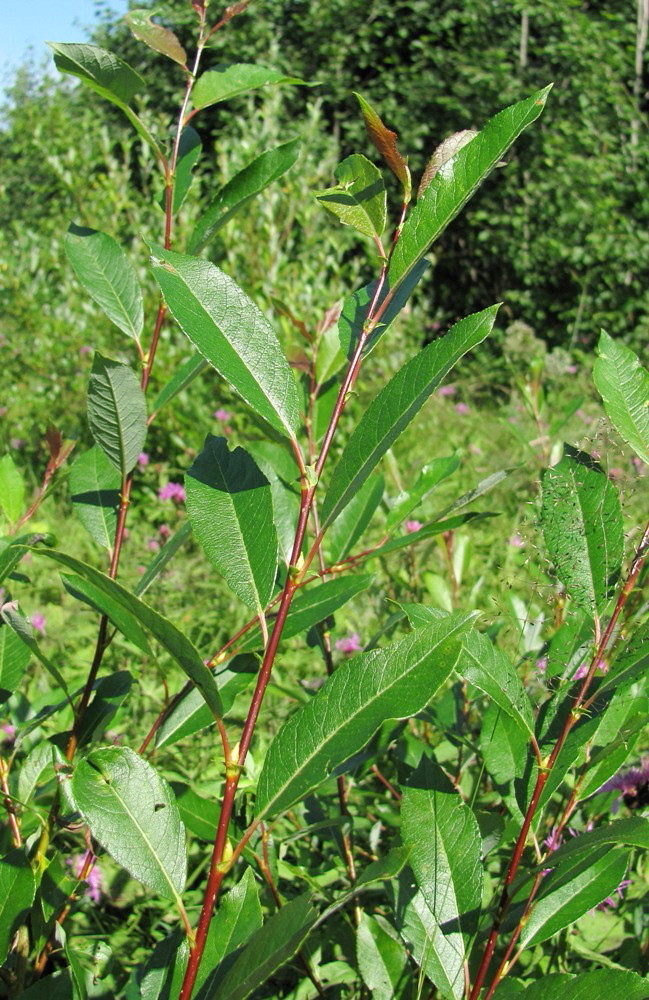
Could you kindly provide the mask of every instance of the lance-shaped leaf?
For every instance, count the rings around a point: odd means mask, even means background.
[[[531,97],[502,111],[489,121],[485,128],[438,171],[435,177],[408,216],[390,261],[388,280],[393,288],[406,276],[471,197],[484,179],[498,163],[514,141],[542,112],[550,87],[547,87]]]
[[[371,551],[366,555],[364,559],[372,559],[426,540],[448,531],[454,531],[466,524],[499,516],[496,512],[470,512],[443,520],[431,522],[423,525],[418,531],[410,532],[391,539],[383,545]]]
[[[380,916],[372,917],[363,912],[356,936],[356,951],[359,970],[365,984],[371,991],[373,1000],[400,1000],[401,997],[410,995],[410,969],[407,952],[397,932]]]
[[[191,641],[171,622],[142,601],[116,581],[88,565],[65,553],[53,550],[34,550],[77,573],[133,614],[175,660],[200,691],[212,711],[218,715],[222,715],[222,706],[218,690],[212,674]]]
[[[256,305],[229,277],[208,261],[171,252],[158,247],[152,247],[154,272],[169,308],[188,338],[213,367],[226,379],[251,407],[275,429],[292,437],[299,425],[299,397],[297,387],[273,329]]]
[[[386,719],[406,718],[421,710],[452,671],[459,652],[462,636],[472,627],[473,615],[457,614],[422,629],[387,647],[356,656],[332,675],[312,700],[298,710],[283,726],[269,748],[258,782],[256,810],[259,818],[285,810],[316,787],[364,746]]]
[[[483,692],[515,721],[523,733],[530,735],[534,734],[534,720],[532,706],[526,691],[507,654],[496,648],[487,636],[474,631],[465,640],[456,670],[463,678]]]
[[[315,193],[317,200],[343,223],[372,238],[380,239],[386,224],[387,201],[384,181],[377,167],[361,154],[352,154],[339,164],[334,172],[338,185]]]
[[[641,366],[637,355],[623,344],[602,331],[598,347],[599,356],[594,365],[593,378],[603,401],[608,418],[621,436],[634,450],[644,463],[649,464],[649,372]]]
[[[153,407],[153,413],[157,415],[163,407],[185,389],[200,375],[208,368],[208,363],[200,353],[196,352],[185,362],[180,367],[156,397]]]
[[[185,476],[187,511],[195,534],[207,558],[215,566],[238,597],[257,614],[261,615],[272,594],[278,562],[278,541],[273,519],[273,509],[270,485],[249,454],[242,447],[230,452],[225,439],[208,435],[202,450]]]
[[[30,650],[11,627],[6,623],[0,621],[0,704],[6,702],[11,695],[17,688],[24,674],[30,659]]]
[[[317,917],[311,903],[309,894],[305,893],[287,903],[267,920],[261,929],[255,932],[242,949],[230,968],[217,985],[216,991],[211,994],[211,1000],[243,1000],[266,982],[273,973],[296,954],[315,924]]]
[[[192,92],[192,102],[195,109],[199,110],[232,98],[241,94],[270,85],[291,84],[310,85],[299,78],[287,76],[280,71],[254,64],[242,63],[216,66],[202,74],[197,81]]]
[[[0,860],[0,964],[5,962],[15,932],[24,921],[33,901],[36,887],[35,876],[26,854],[22,849],[15,849]]]
[[[330,487],[323,504],[322,521],[326,524],[332,522],[357,492],[383,456],[460,358],[486,338],[492,329],[498,309],[496,305],[459,321],[443,338],[431,343],[401,368],[371,402],[351,436],[340,460],[334,471]]]
[[[254,933],[262,928],[262,912],[256,882],[251,868],[247,868],[239,883],[225,895],[219,905],[217,917],[211,923],[205,945],[204,953],[196,983],[196,1000],[211,1000],[219,980],[227,970],[224,960],[231,956],[247,943]]]
[[[179,529],[164,545],[146,569],[134,589],[134,593],[139,597],[143,595],[179,550],[191,536],[191,526],[188,522],[184,522]]]
[[[95,610],[100,614],[105,614],[109,619],[137,648],[150,655],[151,651],[144,632],[137,618],[121,603],[108,596],[105,592],[80,576],[61,574],[62,581],[66,589],[71,595]]]
[[[588,455],[565,445],[563,459],[544,474],[542,488],[542,523],[545,542],[559,578],[576,604],[593,615],[601,609],[619,575],[624,549],[623,522],[617,490],[600,465]]]
[[[64,239],[66,254],[79,280],[84,288],[114,324],[126,334],[139,342],[143,327],[143,302],[142,295],[133,266],[121,246],[110,235],[71,223]]]
[[[123,747],[107,747],[94,750],[77,765],[71,782],[73,799],[94,837],[130,874],[165,898],[178,900],[184,888],[187,864],[184,827],[181,821],[174,794],[167,783],[150,764],[131,749]]]
[[[58,669],[42,651],[37,641],[34,637],[31,623],[18,611],[18,602],[13,601],[4,605],[0,610],[0,616],[9,628],[11,628],[17,637],[40,662],[64,693],[70,704],[72,703],[66,682]]]
[[[625,1000],[647,1000],[647,983],[645,978],[633,972],[620,969],[599,969],[594,971],[574,976],[571,981],[560,983],[560,992],[557,992],[558,976],[544,976],[542,980],[534,983],[523,992],[526,1000],[544,1000],[555,1000],[559,996],[564,1000],[611,1000],[611,998],[619,997]],[[517,992],[516,997],[522,995]],[[495,998],[499,997],[496,991]]]
[[[402,156],[397,147],[397,134],[386,127],[378,114],[365,99],[356,93],[369,137],[403,187],[405,200],[409,201],[411,190],[411,178],[406,159]]]
[[[270,184],[292,167],[297,160],[300,148],[300,139],[293,139],[274,148],[263,152],[248,165],[232,177],[221,189],[199,220],[188,242],[188,253],[197,254],[235,214],[266,188]]]
[[[73,509],[95,542],[110,551],[114,544],[120,500],[121,476],[99,446],[94,446],[86,452],[78,455],[71,467],[69,482]]]
[[[438,765],[424,756],[404,786],[401,808],[403,841],[413,845],[409,861],[426,904],[435,918],[436,931],[428,946],[433,950],[441,937],[445,940],[439,954],[450,950],[456,954],[459,967],[463,964],[467,939],[475,932],[483,887],[483,873],[481,861],[482,841],[476,817]]]
[[[391,505],[386,521],[386,532],[393,530],[397,525],[404,521],[413,510],[443,481],[459,469],[460,461],[459,455],[456,451],[453,455],[433,460],[422,467],[414,484],[406,490],[401,492]]]
[[[89,382],[87,407],[89,424],[95,441],[124,479],[133,468],[143,448],[147,432],[147,416],[145,399],[137,377],[130,367],[106,358],[96,352]]]
[[[125,15],[125,20],[134,36],[154,50],[168,57],[182,66],[185,66],[187,57],[185,51],[174,32],[151,21],[152,12],[147,10],[132,10]]]
[[[549,855],[540,867],[545,868],[558,866],[563,859],[581,857],[591,854],[598,848],[608,846],[620,846],[635,847],[645,850],[649,850],[649,820],[644,817],[635,815],[620,819],[593,830],[582,832],[578,836],[570,838],[560,847]]]
[[[130,104],[135,95],[145,87],[145,81],[128,64],[112,53],[97,46],[85,44],[47,42],[53,52],[55,65],[60,72],[76,76],[87,86],[106,99],[121,106]]]
[[[382,475],[374,475],[367,480],[347,506],[344,511],[331,527],[327,535],[327,545],[330,562],[334,564],[345,558],[363,534],[382,500],[385,488],[385,482]]]
[[[180,210],[193,180],[193,169],[199,159],[202,149],[201,139],[197,132],[190,126],[185,126],[182,132],[179,144],[177,161],[174,176],[172,211],[174,215]]]
[[[23,477],[9,454],[5,454],[0,461],[0,508],[4,513],[10,523],[16,523],[23,511],[25,488]]]
[[[392,293],[389,282],[385,281],[379,295],[376,310],[380,309],[387,297],[391,295],[390,300],[376,325],[367,340],[363,349],[363,356],[368,355],[401,312],[412,292],[430,265],[427,260],[421,260]],[[377,285],[376,280],[351,294],[344,304],[338,323],[338,334],[342,351],[348,359],[352,358],[367,319]]]

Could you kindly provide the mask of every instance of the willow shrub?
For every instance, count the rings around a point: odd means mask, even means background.
[[[175,62],[186,83],[171,138],[154,134],[137,112],[145,81],[115,54],[90,45],[52,44],[56,67],[119,108],[152,151],[165,183],[162,231],[144,234],[160,302],[150,316],[130,258],[112,236],[71,222],[65,241],[69,264],[90,299],[118,328],[117,351],[131,352],[131,365],[96,352],[88,385],[87,415],[95,446],[74,458],[69,473],[72,508],[98,547],[97,565],[85,563],[27,526],[71,448],[53,428],[48,435],[50,458],[41,488],[28,502],[21,473],[8,455],[0,463],[0,498],[7,529],[0,553],[5,595],[0,632],[0,689],[10,717],[30,662],[48,678],[50,701],[36,713],[15,713],[1,772],[5,851],[0,862],[0,946],[4,995],[165,997],[340,996],[482,998],[531,996],[646,997],[645,980],[613,961],[593,971],[538,955],[526,981],[504,978],[522,957],[625,888],[630,852],[648,845],[649,824],[639,816],[587,823],[579,835],[564,840],[567,824],[589,796],[615,784],[647,721],[645,666],[648,648],[638,588],[649,532],[627,554],[618,490],[594,457],[569,447],[542,480],[542,528],[561,596],[544,666],[543,696],[532,698],[515,666],[473,613],[405,603],[393,610],[365,651],[354,636],[338,656],[329,631],[331,616],[372,584],[365,567],[374,558],[454,530],[488,513],[463,510],[505,474],[492,476],[424,525],[410,519],[425,496],[457,470],[457,459],[433,458],[397,499],[387,500],[379,462],[458,362],[491,335],[498,304],[468,316],[412,357],[385,383],[347,436],[340,425],[369,354],[385,336],[428,269],[426,253],[514,142],[542,113],[549,87],[496,114],[481,131],[458,134],[435,151],[416,191],[396,138],[364,97],[358,98],[369,138],[403,192],[397,217],[390,220],[383,174],[362,152],[339,164],[333,187],[315,193],[320,205],[370,241],[376,255],[376,273],[311,330],[280,303],[302,340],[290,361],[268,318],[232,277],[202,255],[217,233],[296,163],[299,144],[291,137],[260,154],[218,190],[189,233],[177,221],[202,144],[190,121],[204,109],[256,88],[305,83],[258,65],[238,63],[203,69],[209,40],[248,5],[242,0],[213,22],[206,3],[195,0],[196,46],[190,58],[173,33],[136,10],[127,15],[134,36]],[[252,413],[262,434],[245,449],[211,434],[171,496],[186,500],[187,523],[162,547],[133,590],[119,581],[120,558],[150,424],[199,378],[224,379]],[[173,929],[127,979],[114,976],[100,934],[67,934],[88,884],[100,917],[110,906],[94,879],[104,853],[159,900]],[[214,577],[221,577],[250,617],[219,649],[202,649],[144,598],[149,586],[179,555],[193,532]],[[27,556],[58,574],[67,593],[97,613],[96,638],[82,689],[71,689],[67,662],[51,658],[18,604]],[[603,334],[594,376],[611,421],[642,461],[649,462],[649,376],[630,351]],[[109,741],[106,730],[117,708],[134,699],[134,677],[122,667],[124,646],[145,665],[166,656],[169,690],[183,671],[186,687],[158,694],[134,746]],[[182,741],[190,769],[192,746],[207,746],[223,765],[220,793],[211,800],[164,777],[164,749]],[[278,727],[264,709],[283,641],[304,635],[305,683],[283,679],[287,717]],[[148,390],[165,322],[195,350],[156,398]],[[362,542],[376,514],[385,522],[379,544]],[[393,753],[389,780],[377,765]],[[65,863],[76,842],[79,862]]]

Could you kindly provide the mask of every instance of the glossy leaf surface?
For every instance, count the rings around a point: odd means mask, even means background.
[[[488,637],[478,632],[472,632],[465,640],[456,670],[463,678],[483,692],[515,721],[523,733],[530,735],[534,734],[534,719],[531,701],[519,676],[506,653],[495,647]]]
[[[106,615],[109,619],[122,633],[128,639],[143,652],[151,653],[145,634],[137,618],[118,601],[111,598],[102,590],[78,575],[61,574],[64,585],[67,591],[74,597],[100,613]]]
[[[144,446],[147,432],[147,416],[145,398],[136,375],[130,367],[103,357],[97,352],[94,359],[88,387],[88,420],[95,442],[124,478],[135,466]]]
[[[14,849],[0,860],[0,964],[5,961],[15,932],[25,918],[34,898],[36,886],[34,873],[28,859],[22,849]]]
[[[128,12],[125,16],[125,20],[134,36],[154,50],[168,57],[182,66],[186,64],[186,53],[174,32],[152,21],[150,11],[136,9]]]
[[[87,86],[103,97],[121,106],[130,104],[133,98],[144,86],[144,80],[127,64],[113,53],[94,45],[70,43],[48,43],[53,52],[55,64],[60,72],[76,76]]]
[[[247,943],[254,933],[262,928],[262,912],[257,888],[252,869],[248,868],[236,886],[225,895],[220,903],[216,918],[212,921],[206,942],[204,957],[198,974],[196,1000],[210,1000],[219,981],[230,966],[225,961]]]
[[[424,628],[385,648],[356,656],[332,675],[311,701],[296,711],[280,730],[269,749],[258,782],[256,812],[259,817],[280,812],[312,790],[364,746],[385,720],[409,717],[422,709],[451,672],[458,655],[462,637],[472,627],[473,615],[457,614]]]
[[[559,578],[576,604],[592,614],[601,609],[618,577],[624,552],[624,536],[622,516],[617,490],[600,465],[589,456],[566,445],[563,459],[544,474],[542,488],[542,523],[545,542]]]
[[[143,328],[143,303],[142,294],[133,266],[119,243],[107,234],[73,224],[66,233],[64,242],[67,256],[80,282],[88,293],[114,324],[126,334],[139,342]]]
[[[206,440],[203,449],[185,476],[187,511],[195,534],[209,561],[215,566],[238,597],[257,614],[262,614],[273,590],[278,562],[278,541],[273,519],[273,510],[270,485],[248,453],[242,447],[230,452],[226,440],[209,435]]]
[[[293,376],[272,328],[254,302],[225,274],[210,262],[153,247],[153,270],[170,310],[188,338],[207,360],[232,386],[254,410],[276,430],[293,436],[299,424],[299,396]]]
[[[340,460],[334,471],[330,487],[325,497],[322,512],[322,523],[330,523],[350,501],[387,451],[461,357],[484,340],[492,329],[498,306],[493,306],[456,323],[445,337],[430,344],[401,368],[371,402],[351,436]]]
[[[380,239],[386,224],[387,204],[385,185],[379,170],[365,157],[359,154],[352,154],[340,163],[334,171],[338,184],[331,188],[317,192],[316,197],[320,204],[338,218],[344,224],[371,238]]]
[[[197,352],[179,367],[172,377],[156,397],[153,407],[153,412],[157,414],[163,407],[185,389],[200,375],[209,367],[207,360],[198,352]]]
[[[115,860],[140,881],[165,898],[177,899],[184,889],[187,866],[184,829],[172,791],[156,770],[135,752],[125,747],[105,747],[93,751],[77,765],[72,780],[72,795],[77,806],[93,835]]]
[[[248,165],[232,177],[221,189],[200,218],[189,240],[188,251],[192,254],[199,253],[236,212],[240,210],[269,185],[280,177],[296,163],[299,154],[300,146],[300,139],[293,139],[274,148],[263,152]]]
[[[439,169],[436,175],[408,216],[390,262],[388,280],[393,288],[406,276],[471,197],[484,179],[497,164],[518,136],[541,114],[550,89],[547,87],[529,98],[502,111],[489,121],[485,128],[451,159]]]
[[[99,446],[94,447],[77,456],[70,470],[69,484],[73,509],[86,529],[97,544],[111,551],[114,543],[120,499],[121,475]]]
[[[202,74],[197,81],[192,93],[192,101],[194,108],[201,109],[232,98],[240,94],[259,89],[268,85],[291,84],[305,84],[298,78],[287,76],[279,71],[258,65],[246,63],[235,63],[214,67]]]
[[[622,438],[630,445],[645,464],[649,464],[649,373],[646,368],[642,367],[636,354],[622,343],[602,331],[598,347],[598,357],[593,368],[593,378],[604,403],[607,416]]]

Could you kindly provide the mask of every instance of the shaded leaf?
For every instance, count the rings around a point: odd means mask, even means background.
[[[11,627],[4,622],[0,622],[0,704],[4,703],[17,688],[30,661],[30,650]]]
[[[216,917],[211,923],[206,941],[204,955],[196,981],[196,1000],[211,1000],[218,982],[226,973],[236,959],[237,952],[262,926],[262,913],[257,888],[252,869],[248,868],[239,882],[221,900]]]
[[[58,669],[41,650],[39,645],[33,634],[33,630],[30,622],[20,614],[16,601],[4,605],[0,610],[0,615],[8,627],[10,627],[18,638],[27,648],[42,664],[66,696],[69,702],[70,697],[66,682]]]
[[[96,684],[93,698],[85,714],[79,736],[78,745],[81,747],[93,741],[97,742],[102,739],[106,730],[130,692],[133,682],[131,674],[125,670],[120,670],[100,679]]]
[[[119,105],[128,105],[136,94],[145,86],[144,81],[129,65],[112,53],[102,48],[93,45],[70,43],[48,43],[53,52],[55,65],[60,72],[76,76],[87,86],[103,97]]]
[[[272,328],[257,306],[231,279],[210,262],[152,247],[154,273],[170,310],[190,341],[258,414],[275,429],[292,437],[299,424],[299,396],[293,376]]]
[[[287,76],[280,71],[249,63],[234,63],[227,65],[218,65],[205,72],[197,81],[192,92],[192,102],[195,109],[202,109],[244,93],[270,85],[291,84],[310,85],[298,78]]]
[[[408,955],[398,934],[384,918],[371,916],[363,911],[356,938],[356,951],[359,970],[365,984],[372,992],[373,1000],[390,1000],[401,997],[408,985],[409,973]]]
[[[332,522],[356,493],[386,452],[461,357],[487,337],[493,326],[498,306],[493,306],[456,323],[445,337],[431,343],[401,368],[371,402],[349,439],[339,462],[334,471],[330,487],[325,497],[322,512],[323,525]]]
[[[397,496],[391,505],[386,520],[386,532],[390,531],[406,518],[439,484],[454,473],[460,466],[460,455],[456,452],[448,457],[434,459],[422,467],[414,484]]]
[[[88,451],[78,455],[71,467],[69,481],[73,509],[92,538],[101,546],[112,552],[115,537],[120,499],[121,476],[100,447],[94,446]]]
[[[334,171],[338,184],[331,188],[314,193],[317,200],[343,223],[372,238],[380,239],[386,224],[387,208],[387,201],[384,181],[379,171],[373,163],[360,154],[352,154],[340,163]]]
[[[365,531],[382,500],[385,488],[385,482],[382,475],[374,475],[369,477],[331,527],[327,535],[327,546],[330,563],[335,564],[346,557]]]
[[[221,189],[208,207],[201,216],[188,242],[188,253],[198,254],[233,215],[293,166],[297,160],[300,148],[300,139],[293,139],[274,148],[263,152],[248,165],[232,177]]]
[[[466,637],[456,669],[458,674],[487,695],[496,704],[507,713],[528,737],[534,734],[534,719],[532,705],[521,680],[507,655],[496,647],[486,635],[474,631]]]
[[[452,671],[459,652],[462,636],[472,627],[473,615],[457,614],[422,629],[387,647],[353,657],[329,678],[323,687],[310,701],[295,712],[282,727],[269,748],[258,782],[256,809],[258,818],[283,811],[316,787],[364,746],[386,719],[406,718],[421,710]]]
[[[182,206],[192,183],[193,177],[192,171],[201,154],[202,148],[200,136],[191,126],[185,126],[182,131],[178,149],[178,156],[174,176],[172,207],[173,214],[177,213]]]
[[[622,438],[629,444],[644,463],[649,464],[649,372],[641,366],[637,354],[602,330],[598,347],[598,357],[593,368],[593,377],[597,388],[603,400],[607,416]]]
[[[97,352],[94,359],[88,387],[88,421],[95,441],[124,479],[135,466],[139,455],[143,449],[147,432],[147,416],[145,399],[139,381],[130,367],[103,357]]]
[[[563,459],[544,473],[542,485],[542,523],[545,542],[559,578],[576,604],[592,614],[600,610],[618,578],[624,551],[624,536],[622,516],[617,490],[598,463],[588,455],[565,445]]]
[[[88,293],[114,324],[126,334],[139,342],[143,328],[143,303],[142,294],[134,268],[121,246],[110,235],[71,223],[64,241],[66,254],[80,282]]]
[[[107,594],[101,589],[78,575],[71,575],[61,574],[64,585],[67,591],[74,597],[92,608],[100,614],[105,614],[116,628],[139,649],[146,653],[151,654],[151,650],[143,630],[136,616],[131,613],[124,605]]]
[[[72,795],[77,806],[93,835],[115,860],[140,881],[164,897],[178,900],[184,888],[187,866],[184,829],[173,794],[167,783],[152,766],[133,751],[124,747],[105,747],[93,751],[76,766],[72,781]]]
[[[154,50],[168,57],[184,67],[187,59],[185,51],[174,32],[151,21],[151,17],[157,11],[139,10],[131,10],[125,16],[125,20],[134,36]]]
[[[230,587],[251,610],[261,615],[272,594],[278,562],[278,542],[273,520],[273,511],[270,485],[248,453],[242,447],[230,452],[225,439],[208,435],[202,450],[185,476],[187,511],[195,534],[206,556],[222,575]]]
[[[528,1000],[557,1000],[558,995],[564,1000],[610,1000],[621,996],[626,1000],[647,1000],[647,980],[634,972],[617,969],[599,969],[572,977],[569,982],[563,977],[559,983],[559,976],[544,976],[542,980],[529,986],[522,995]]]

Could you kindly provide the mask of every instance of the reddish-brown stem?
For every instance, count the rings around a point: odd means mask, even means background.
[[[396,801],[401,801],[402,795],[385,777],[376,765],[372,765],[371,768],[372,771],[378,779],[394,797]]]
[[[542,793],[558,756],[571,730],[582,713],[590,706],[597,695],[586,701],[586,695],[596,672],[599,662],[607,647],[618,619],[632,591],[646,557],[649,546],[649,522],[646,527],[608,625],[600,639],[586,675],[553,749],[544,767],[539,770],[533,794],[507,870],[499,903],[484,953],[469,1000],[477,1000],[488,971],[496,945],[502,921],[510,903],[509,888],[517,873],[529,831]]]

